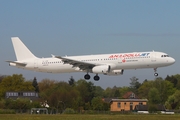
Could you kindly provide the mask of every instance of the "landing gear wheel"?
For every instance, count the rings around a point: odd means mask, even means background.
[[[157,77],[158,76],[157,69],[158,68],[154,68],[154,73],[155,71],[154,76]]]
[[[95,77],[94,75],[94,80],[97,81],[99,81],[100,78],[97,74]]]
[[[154,73],[154,76],[157,77],[158,75],[158,73]]]
[[[89,80],[90,79],[90,75],[89,74],[85,74],[87,75],[84,75],[84,79]]]

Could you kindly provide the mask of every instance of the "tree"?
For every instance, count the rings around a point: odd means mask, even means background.
[[[112,88],[108,87],[104,90],[104,95],[106,98],[113,97],[114,94],[113,93]]]
[[[122,88],[114,86],[113,88],[107,87],[104,91],[104,96],[108,98],[120,97],[121,95],[120,91],[118,91]]]
[[[95,92],[95,87],[93,83],[92,82],[88,82],[85,80],[78,80],[76,84],[76,87],[78,91],[79,91],[82,98],[85,103],[91,101],[94,96]]]
[[[18,91],[16,92],[21,91],[34,91],[34,87],[32,85],[29,81],[25,81],[25,79],[22,74],[18,75],[19,74],[13,74],[12,76],[8,76],[4,77],[0,84],[0,98],[4,97],[5,96],[5,92],[10,91]]]
[[[174,85],[170,82],[166,80],[164,80],[161,78],[157,78],[157,79],[149,81],[143,82],[141,86],[138,90],[139,95],[138,93],[138,95],[143,98],[148,98],[149,100],[149,98],[148,94],[151,88],[156,88],[158,90],[159,94],[158,96],[160,97],[161,104],[164,104],[168,97],[169,96],[173,94],[176,90],[173,86]]]
[[[104,101],[103,101],[101,97],[94,97],[91,102],[92,104],[92,109],[95,110],[101,110],[99,111],[103,110],[104,107],[103,106]]]
[[[23,109],[26,110],[26,109],[30,109],[31,107],[30,103],[30,99],[24,98],[19,98],[14,102],[16,102],[15,107],[15,109],[19,109],[19,110],[22,114]]]
[[[0,109],[6,109],[5,103],[5,99],[1,99],[0,102]]]
[[[169,96],[165,104],[168,109],[179,109],[180,105],[180,90],[176,90],[176,91],[173,95]]]
[[[66,108],[72,108],[77,110],[81,101],[80,97],[80,93],[79,92],[75,87],[71,87],[67,82],[57,82],[53,80],[46,79],[42,81],[39,84],[41,100],[43,103],[47,102],[51,109],[62,110],[64,110],[66,106]]]
[[[177,74],[173,76],[177,79],[177,81],[176,87],[179,91],[180,89],[180,74]]]
[[[150,88],[148,95],[148,110],[150,113],[153,112],[157,111],[157,106],[160,102],[161,104],[161,99],[160,98],[158,89],[154,87]]]
[[[154,81],[153,86],[154,87],[157,89],[158,89],[160,98],[161,100],[161,104],[164,104],[168,98],[168,96],[172,95],[176,90],[177,89],[173,87],[173,83],[170,82],[162,79],[163,78],[158,78]]]
[[[134,77],[130,78],[131,82],[130,83],[130,87],[131,91],[135,93],[136,94],[138,94],[138,89],[141,85],[142,84],[138,82],[138,78]]]
[[[140,87],[139,86],[138,92],[138,96],[142,98],[148,98],[148,95],[150,88],[154,87],[153,86],[153,81],[145,81],[145,83],[144,81]]]
[[[2,82],[3,78],[7,77],[4,75],[0,75],[0,84]]]
[[[32,106],[30,100],[31,99],[26,98],[19,98],[15,100],[11,99],[6,99],[5,101],[5,105],[6,107],[4,108],[9,109],[15,109],[19,111],[21,113],[24,111],[22,110],[26,110],[31,108],[35,106]]]
[[[70,80],[68,81],[69,83],[69,85],[73,86],[75,82],[74,78],[71,76]]]
[[[170,82],[174,85],[175,88],[178,82],[178,80],[176,79],[177,78],[172,75],[173,76],[166,75],[168,76],[164,79]]]
[[[38,83],[39,85],[39,89],[40,93],[39,94],[40,98],[40,102],[45,106],[47,104],[49,104],[49,101],[46,101],[50,99],[49,98],[53,91],[52,90],[54,86],[55,86],[57,82],[55,80],[45,79],[44,79]]]
[[[119,98],[120,96],[120,94],[119,89],[116,89],[114,95],[114,97]]]
[[[39,88],[36,77],[34,77],[32,84],[35,89],[35,92],[39,92]]]
[[[148,96],[149,100],[148,98],[149,102],[149,103],[154,104],[159,104],[161,102],[159,94],[159,91],[154,87],[150,89]]]
[[[102,87],[98,86],[94,86],[95,90],[94,93],[94,97],[99,97],[97,96],[101,97],[104,97],[104,89]]]

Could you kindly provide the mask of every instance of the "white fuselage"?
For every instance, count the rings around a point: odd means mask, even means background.
[[[123,53],[103,54],[95,55],[73,56],[66,57],[56,56],[53,55],[52,58],[39,58],[34,55],[24,44],[18,37],[12,37],[12,42],[17,60],[18,61],[8,61],[10,66],[14,66],[20,68],[36,71],[42,72],[55,73],[79,72],[87,72],[84,76],[85,79],[88,80],[90,79],[90,75],[87,73],[95,73],[94,80],[98,81],[101,78],[97,75],[99,74],[110,75],[122,75],[125,69],[130,69],[153,68],[154,68],[155,72],[154,76],[158,76],[158,73],[156,73],[156,69],[159,67],[163,67],[171,65],[175,63],[175,59],[162,52],[143,52]]]
[[[123,53],[106,54],[92,55],[78,56],[74,56],[64,57],[66,58],[84,62],[91,63],[99,65],[114,65],[113,70],[119,70],[132,69],[151,68],[155,68],[167,66],[171,65],[176,61],[171,57],[169,57],[166,53],[160,52],[156,52],[152,51],[154,52],[143,52]],[[83,72],[78,67],[74,67],[70,64],[64,64],[64,63],[61,59],[53,57],[51,58],[33,58],[21,61],[17,61],[19,62],[26,63],[26,65],[24,66],[19,65],[15,63],[10,63],[11,66],[15,66],[21,68],[35,71],[53,73],[57,73],[76,72]],[[88,71],[83,71],[86,72]]]

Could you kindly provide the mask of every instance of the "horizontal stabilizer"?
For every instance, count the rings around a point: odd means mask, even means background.
[[[5,61],[7,62],[16,64],[22,66],[26,66],[28,64],[24,63],[15,61]]]

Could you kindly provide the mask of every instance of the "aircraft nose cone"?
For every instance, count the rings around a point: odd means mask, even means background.
[[[175,63],[175,59],[173,57],[173,63]]]
[[[175,59],[173,58],[172,57],[170,62],[173,64],[175,63]]]

